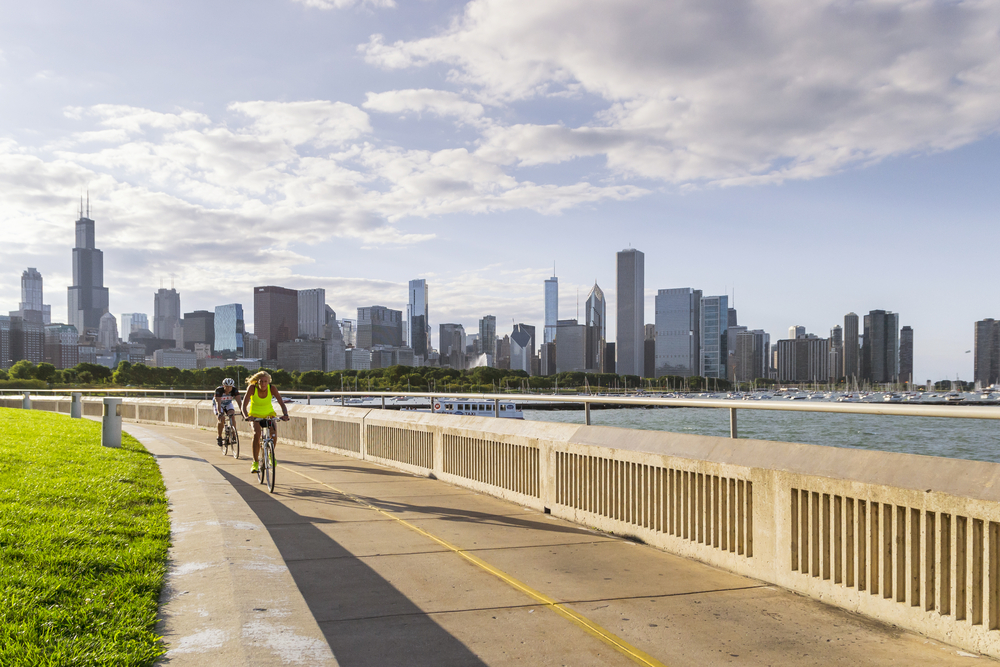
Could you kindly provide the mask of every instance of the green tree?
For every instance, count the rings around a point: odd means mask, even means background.
[[[120,386],[126,386],[132,384],[131,371],[132,365],[130,362],[122,360],[118,365],[117,368],[113,371],[112,378],[113,383]]]
[[[53,382],[53,379],[57,371],[54,365],[46,362],[41,362],[36,368],[35,373],[35,377],[40,380],[47,382]]]
[[[298,384],[306,390],[313,389],[324,384],[325,380],[325,375],[322,371],[316,370],[312,370],[301,374],[298,379]]]
[[[22,359],[16,362],[9,370],[9,375],[11,379],[35,379],[36,369],[35,364],[27,360]]]

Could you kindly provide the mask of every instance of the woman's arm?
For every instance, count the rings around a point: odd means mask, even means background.
[[[274,396],[277,400],[283,412],[281,419],[286,422],[289,418],[287,408],[284,403],[277,388],[272,385],[271,389]]]
[[[247,391],[244,394],[243,399],[241,403],[241,412],[245,420],[249,418],[247,410],[247,406],[252,397],[251,391],[254,387],[248,387]]]

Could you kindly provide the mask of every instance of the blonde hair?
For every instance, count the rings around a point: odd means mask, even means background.
[[[268,372],[261,370],[246,379],[246,383],[248,387],[254,384],[262,377],[266,377],[269,383],[271,382],[271,376]]]

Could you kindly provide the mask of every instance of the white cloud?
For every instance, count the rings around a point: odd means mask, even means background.
[[[323,10],[340,9],[344,9],[352,7],[356,5],[369,5],[373,7],[382,7],[391,8],[396,6],[394,0],[293,0],[307,7]]]
[[[254,120],[251,131],[260,137],[285,141],[294,146],[310,143],[323,147],[341,144],[371,132],[371,128],[367,114],[354,106],[340,102],[319,101],[285,102],[261,101],[234,103],[228,107]]]
[[[814,177],[892,156],[954,148],[996,132],[1000,125],[1000,4],[994,0],[948,3],[914,0],[797,3],[782,0],[649,3],[645,0],[473,0],[449,27],[436,36],[389,44],[378,34],[360,48],[368,62],[390,69],[442,63],[452,67],[450,78],[490,103],[525,101],[540,104],[553,97],[588,95],[605,102],[605,109],[590,122],[574,128],[526,123],[488,130],[481,149],[482,157],[526,165],[558,162],[580,156],[604,155],[613,171],[679,183],[742,183]]]
[[[396,90],[379,93],[368,92],[366,101],[362,106],[366,109],[379,112],[401,114],[409,112],[420,113],[429,112],[439,116],[453,116],[466,123],[475,123],[481,119],[485,111],[481,104],[467,101],[455,92],[427,89],[410,89],[408,90]]]

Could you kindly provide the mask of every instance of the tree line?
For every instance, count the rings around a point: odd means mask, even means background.
[[[530,376],[523,371],[480,367],[466,370],[432,367],[397,366],[367,370],[289,372],[281,369],[267,369],[275,385],[286,390],[317,391],[396,391],[472,393],[560,390],[602,392],[634,391],[638,389],[662,391],[727,391],[732,387],[728,381],[714,378],[669,376],[652,379],[606,373],[565,372],[552,376]],[[72,368],[60,370],[48,363],[37,364],[21,359],[7,372],[0,370],[0,387],[17,388],[125,387],[204,390],[216,388],[226,376],[235,379],[241,389],[245,384],[244,379],[253,372],[239,366],[187,369],[150,367],[123,361],[114,369],[97,364],[81,363]]]

